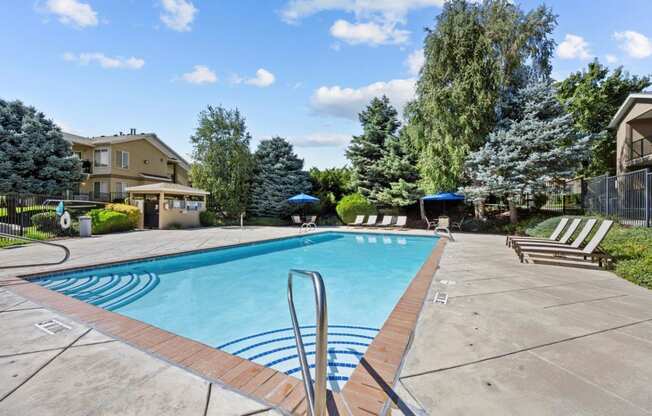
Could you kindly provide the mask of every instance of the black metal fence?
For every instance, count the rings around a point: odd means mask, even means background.
[[[44,195],[24,194],[8,194],[4,195],[0,195],[0,233],[6,235],[23,236],[38,239],[47,239],[59,236],[65,233],[60,225],[60,220],[55,211],[58,201],[62,199],[61,195],[48,196]],[[0,247],[8,244],[11,237],[0,236]]]
[[[648,169],[644,169],[616,176],[605,175],[587,180],[583,203],[584,208],[587,213],[596,213],[618,219],[622,223],[629,225],[650,227],[652,223],[652,174]]]

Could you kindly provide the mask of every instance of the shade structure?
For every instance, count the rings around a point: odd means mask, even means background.
[[[462,201],[466,198],[462,195],[449,192],[442,192],[435,194],[426,196],[421,199],[427,201]]]
[[[307,204],[316,203],[320,201],[319,198],[313,197],[313,196],[302,193],[289,198],[287,201],[292,204],[298,204],[296,205]]]

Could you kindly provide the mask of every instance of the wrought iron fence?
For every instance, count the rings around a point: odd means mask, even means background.
[[[0,195],[0,232],[4,234],[27,237],[35,239],[47,239],[59,236],[65,233],[59,224],[59,219],[55,212],[57,201],[63,199],[61,195],[8,194],[7,194],[5,195]],[[0,247],[7,245],[13,241],[8,237],[0,237]]]
[[[616,176],[601,176],[586,180],[586,188],[583,198],[583,206],[586,213],[595,213],[615,218],[625,224],[635,226],[651,226],[652,206],[652,174],[648,169],[644,169]]]

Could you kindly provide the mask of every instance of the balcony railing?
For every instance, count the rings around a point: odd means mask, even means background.
[[[642,158],[652,154],[652,136],[651,136],[632,141],[630,151],[630,160]]]

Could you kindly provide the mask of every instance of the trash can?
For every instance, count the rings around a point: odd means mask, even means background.
[[[88,237],[92,236],[91,216],[80,216],[79,219],[79,225],[80,237]]]

